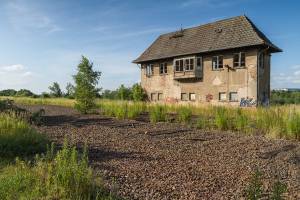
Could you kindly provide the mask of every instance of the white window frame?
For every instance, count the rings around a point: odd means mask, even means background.
[[[218,70],[224,69],[224,56],[223,55],[219,55],[217,56],[213,56],[212,59],[212,70],[215,70],[213,71]],[[214,58],[218,58],[216,59],[217,61],[215,66],[214,62]],[[222,57],[222,66],[220,63],[220,57]],[[221,66],[223,67],[220,67]]]
[[[233,56],[233,67],[236,68],[245,68],[246,66],[246,56],[245,52],[240,52],[238,53],[234,53]],[[238,55],[238,62],[235,62],[234,60],[234,56],[235,56]],[[245,58],[244,62],[244,65],[242,65],[242,54],[244,54],[244,60]],[[235,63],[238,63],[237,67],[236,65],[235,67]]]
[[[159,74],[163,75],[168,73],[168,68],[167,70],[168,67],[166,62],[162,63],[160,63],[159,72]]]
[[[227,96],[226,92],[219,92],[219,101],[226,101],[227,100]],[[223,94],[224,96],[225,94],[225,98],[223,99],[221,98]]]
[[[154,72],[154,65],[152,64],[147,64],[145,70],[146,76],[151,77],[149,76],[153,76]]]
[[[229,92],[229,101],[232,102],[238,102],[238,92]],[[236,99],[232,99],[232,94],[236,94]]]
[[[193,57],[187,57],[174,59],[173,64],[175,73],[176,72],[192,71],[195,71],[195,67],[197,63],[196,62],[196,56],[191,56]],[[179,61],[179,64],[182,59],[183,65],[183,71],[179,70],[176,69],[176,61]],[[188,61],[190,62],[191,59],[193,59],[193,63],[192,65],[189,63],[188,65],[188,66],[187,68],[186,60],[190,60]],[[190,68],[192,66],[193,66],[193,68],[191,71]]]
[[[194,93],[189,93],[189,100],[192,101],[196,101],[196,94]],[[192,94],[194,97],[195,98],[192,98]]]

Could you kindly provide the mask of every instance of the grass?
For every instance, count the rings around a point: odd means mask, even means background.
[[[6,200],[23,199],[93,199],[110,200],[117,199],[102,188],[104,188],[100,178],[93,175],[93,171],[88,165],[88,159],[86,150],[82,153],[71,147],[65,142],[63,148],[56,152],[53,144],[49,149],[49,141],[44,135],[37,132],[24,120],[18,116],[12,113],[0,113],[0,199]]]
[[[271,138],[283,138],[287,139],[300,140],[300,106],[293,105],[277,106],[272,106],[268,108],[243,108],[207,106],[194,106],[170,105],[154,104],[142,102],[137,102],[113,100],[108,100],[98,99],[96,103],[98,107],[104,115],[115,117],[121,119],[136,119],[141,113],[148,112],[150,120],[153,123],[165,121],[169,121],[169,114],[173,112],[176,116],[176,121],[182,123],[190,124],[194,115],[196,119],[194,125],[195,127],[203,129],[218,129],[224,131],[233,131],[248,134],[261,134]],[[18,103],[35,105],[36,104],[42,104],[68,106],[70,107],[74,106],[74,100],[61,98],[47,99],[24,98],[11,98]]]

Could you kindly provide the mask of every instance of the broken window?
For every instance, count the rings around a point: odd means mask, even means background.
[[[243,52],[239,52],[241,53],[235,53],[233,56],[233,67],[245,67],[245,53]]]
[[[215,70],[223,69],[223,56],[213,56],[212,59],[212,69]]]
[[[229,100],[232,101],[238,101],[238,93],[236,92],[230,92],[229,95]]]
[[[160,74],[167,74],[167,63],[161,63],[160,66]]]
[[[189,100],[191,101],[195,101],[196,100],[196,96],[195,93],[190,93],[189,96]]]
[[[151,93],[151,101],[156,101],[157,100],[156,96],[157,97],[156,93]]]
[[[159,102],[161,100],[163,100],[163,93],[158,93],[158,98]]]
[[[154,68],[153,64],[150,64],[146,65],[146,75],[148,76],[152,76],[154,73]]]
[[[181,93],[181,100],[183,101],[187,101],[188,99],[188,94],[186,93]]]
[[[219,101],[226,101],[226,93],[224,92],[219,92]]]

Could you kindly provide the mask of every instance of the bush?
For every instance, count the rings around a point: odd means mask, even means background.
[[[27,122],[17,117],[13,114],[6,114],[2,113],[0,116],[0,156],[2,157],[9,158],[18,156],[19,157],[24,157],[33,156],[38,153],[45,152],[46,150],[46,146],[48,143],[48,139],[43,135],[37,132],[32,128],[30,126]]]
[[[132,87],[132,97],[134,101],[143,101],[145,99],[146,95],[145,91],[144,90],[141,86],[141,85],[136,83],[136,85],[135,83]]]
[[[228,130],[230,128],[229,123],[230,121],[228,116],[228,112],[226,108],[222,107],[218,107],[216,108],[215,119],[215,125],[216,125],[218,129],[223,130]]]
[[[0,176],[0,199],[104,199],[113,199],[113,197],[104,192],[103,187],[93,177],[92,170],[88,165],[88,160],[86,150],[81,156],[75,148],[70,148],[66,142],[65,143],[62,150],[58,151],[56,155],[53,155],[53,150],[47,153],[47,156],[40,158],[36,157],[35,161],[31,164],[17,159],[15,164],[2,169]]]

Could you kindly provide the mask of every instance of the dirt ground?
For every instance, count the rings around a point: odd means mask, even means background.
[[[66,136],[73,144],[81,145],[86,141],[89,147],[89,156],[92,166],[96,172],[104,177],[106,183],[122,197],[129,199],[169,200],[184,199],[243,199],[251,174],[258,168],[262,173],[264,186],[269,192],[273,183],[278,179],[287,184],[288,188],[286,199],[300,199],[300,143],[295,141],[277,140],[270,140],[260,136],[250,136],[234,134],[229,132],[209,131],[198,130],[179,124],[161,123],[153,124],[143,121],[118,120],[98,115],[79,115],[74,109],[55,106],[26,106],[30,110],[45,109],[46,113],[44,124],[36,129],[46,133],[54,142],[61,143]]]

